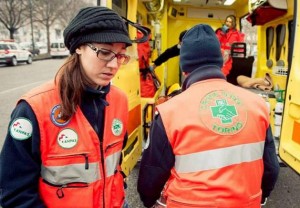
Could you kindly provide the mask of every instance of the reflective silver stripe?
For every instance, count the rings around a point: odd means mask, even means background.
[[[113,175],[114,175],[115,170],[116,170],[120,160],[121,152],[120,150],[119,152],[113,153],[115,154],[109,155],[106,159],[106,176],[109,177]]]
[[[217,169],[231,165],[254,161],[262,158],[263,154],[264,146],[265,142],[258,142],[256,143],[246,144],[223,148],[211,150],[195,153],[184,155],[175,155],[175,168],[178,173],[185,173],[201,171]]]
[[[101,177],[99,171],[99,167],[98,163],[89,163],[89,168],[85,170],[85,165],[84,163],[82,164],[77,164],[58,166],[42,166],[41,169],[41,174],[42,178],[51,183],[55,185],[59,185],[64,184],[75,182],[82,182],[91,183],[101,179]]]

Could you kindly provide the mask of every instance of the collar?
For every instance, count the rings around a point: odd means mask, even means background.
[[[105,106],[108,106],[109,104],[106,100],[106,95],[109,93],[110,89],[110,84],[107,84],[109,85],[103,87],[99,89],[95,89],[88,86],[87,85],[84,89],[83,98],[83,103],[85,99],[89,100],[98,99],[102,102],[103,102]]]
[[[182,91],[184,91],[196,82],[202,81],[208,79],[212,79],[217,78],[226,80],[226,79],[219,66],[213,65],[206,65],[208,66],[203,66],[198,68],[188,75],[185,79],[182,86]]]
[[[86,86],[84,90],[85,90],[86,93],[91,94],[97,95],[99,96],[103,96],[103,95],[105,96],[110,90],[110,84],[106,85],[108,86],[101,87],[100,89],[95,89],[88,86]]]

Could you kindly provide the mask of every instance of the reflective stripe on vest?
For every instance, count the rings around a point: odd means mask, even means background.
[[[89,163],[88,165],[88,169],[84,169],[84,164],[75,164],[60,166],[42,166],[41,171],[42,178],[47,181],[55,185],[67,184],[68,183],[76,181],[80,181],[90,183],[92,183],[96,181],[101,179],[101,177],[99,173],[99,163]],[[117,169],[117,167],[119,163],[121,153],[120,151],[108,156],[106,159],[106,177],[109,177],[113,175]],[[72,175],[76,176],[76,180],[73,176]]]
[[[117,152],[113,153],[115,154],[110,155],[107,157],[106,158],[106,177],[110,177],[110,176],[114,175],[114,174],[117,169],[117,167],[119,163],[121,155],[121,151]]]
[[[184,155],[175,155],[175,168],[178,173],[186,173],[200,171],[211,170],[221,168],[228,166],[245,162],[251,162],[257,160],[262,159],[264,148],[264,142],[258,142],[256,143],[246,144],[223,148],[211,150],[195,153]],[[209,158],[209,162],[207,162],[207,158]],[[236,157],[237,155],[242,157]]]
[[[91,183],[101,179],[101,177],[99,173],[99,163],[89,163],[89,168],[87,169],[84,168],[84,164],[77,164],[58,166],[47,166],[49,167],[42,166],[41,169],[41,175],[43,179],[51,183],[51,184],[58,185],[66,184],[71,182],[78,181],[89,183]],[[76,178],[72,177],[73,174]]]

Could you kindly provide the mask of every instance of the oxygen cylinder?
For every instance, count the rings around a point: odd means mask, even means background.
[[[283,102],[278,102],[278,100],[275,106],[275,110],[274,115],[275,116],[274,121],[274,137],[280,137],[280,135],[282,120],[283,104]]]
[[[275,106],[274,117],[274,136],[275,138],[279,138],[280,136],[282,121],[283,110],[284,106],[283,99],[283,94],[284,90],[275,90],[275,93],[277,93],[276,100],[277,101]]]

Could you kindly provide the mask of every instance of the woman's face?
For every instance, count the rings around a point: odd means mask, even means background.
[[[126,45],[123,43],[92,43],[83,45],[76,49],[76,53],[79,54],[80,60],[84,71],[87,76],[90,80],[93,88],[97,88],[100,86],[104,86],[108,85],[117,72],[121,64],[118,62],[118,58],[113,55],[118,54],[125,54],[126,50]],[[108,61],[108,59],[113,57],[113,59]],[[106,59],[107,60],[103,60],[103,58]]]
[[[233,22],[232,18],[228,17],[227,18],[225,22],[226,26],[230,28],[230,29],[233,28]]]

